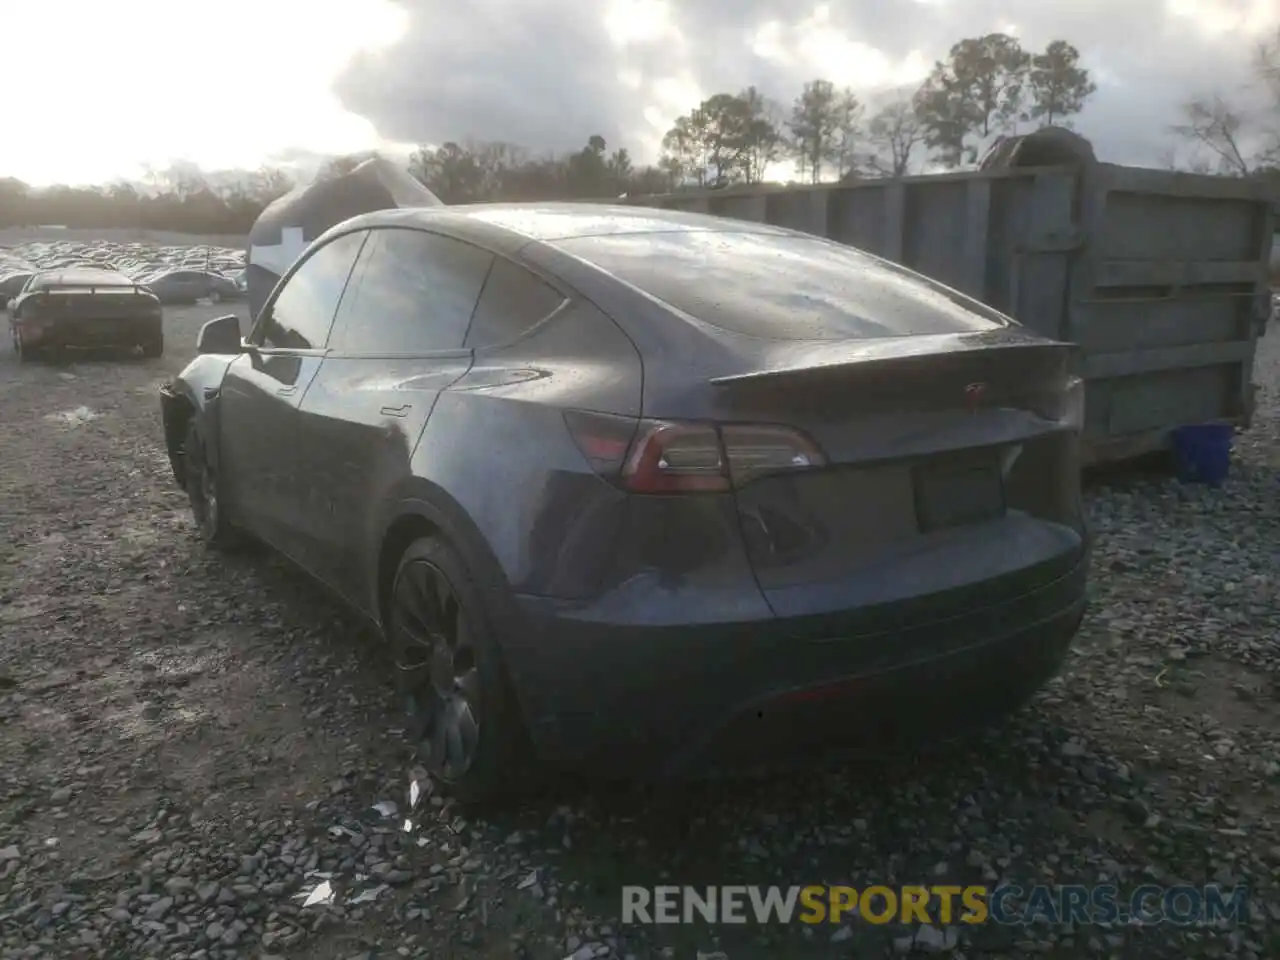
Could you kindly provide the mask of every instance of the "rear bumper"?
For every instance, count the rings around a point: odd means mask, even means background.
[[[161,335],[163,321],[159,318],[96,318],[69,320],[61,319],[50,322],[14,321],[15,325],[21,329],[24,342],[34,347],[57,346],[131,346],[141,344]]]
[[[1032,694],[1058,670],[1082,619],[1086,603],[1087,551],[1081,551],[1059,576],[1018,595],[940,620],[912,613],[928,606],[914,601],[835,615],[696,627],[640,627],[584,621],[570,610],[543,599],[521,599],[530,628],[503,644],[536,747],[548,764],[610,776],[669,777],[742,769],[839,748],[877,753],[954,734],[1010,711]],[[886,613],[896,616],[897,627],[885,630]]]

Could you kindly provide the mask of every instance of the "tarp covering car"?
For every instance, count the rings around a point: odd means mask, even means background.
[[[1091,144],[1088,140],[1070,129],[1054,126],[1048,126],[1022,135],[997,137],[981,158],[978,165],[980,172],[1021,167],[1054,166],[1088,166],[1098,162]]]
[[[382,157],[372,157],[348,171],[323,172],[310,182],[300,185],[267,206],[250,230],[245,279],[251,317],[255,318],[277,282],[308,244],[329,228],[353,216],[382,209],[439,206],[443,202],[404,169]]]

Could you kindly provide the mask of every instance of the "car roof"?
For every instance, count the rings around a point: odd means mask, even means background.
[[[334,228],[334,232],[381,227],[415,227],[436,230],[464,239],[512,248],[523,246],[532,241],[550,241],[592,236],[668,232],[703,231],[790,235],[794,232],[762,224],[727,219],[703,214],[627,205],[559,202],[555,203],[492,203],[385,210],[359,215]]]

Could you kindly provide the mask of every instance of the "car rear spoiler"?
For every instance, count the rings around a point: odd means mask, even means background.
[[[146,284],[133,282],[128,284],[119,283],[107,284],[61,284],[53,288],[44,288],[38,291],[39,295],[46,296],[52,293],[72,292],[93,294],[99,292],[116,292],[136,294],[151,293]]]
[[[762,369],[710,378],[710,384],[723,388],[773,383],[831,375],[841,376],[853,373],[882,373],[888,369],[953,357],[960,354],[994,350],[1018,350],[1041,354],[1048,353],[1071,354],[1073,345],[1002,331],[992,333],[928,335],[821,344],[801,343],[791,350],[783,351],[776,364]]]

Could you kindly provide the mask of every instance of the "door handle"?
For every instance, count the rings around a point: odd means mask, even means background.
[[[296,392],[297,388],[296,386],[290,386],[278,388],[276,392],[278,396],[289,396]]]
[[[406,404],[399,407],[383,406],[380,411],[382,415],[397,417],[405,417],[411,409],[411,404]]]

